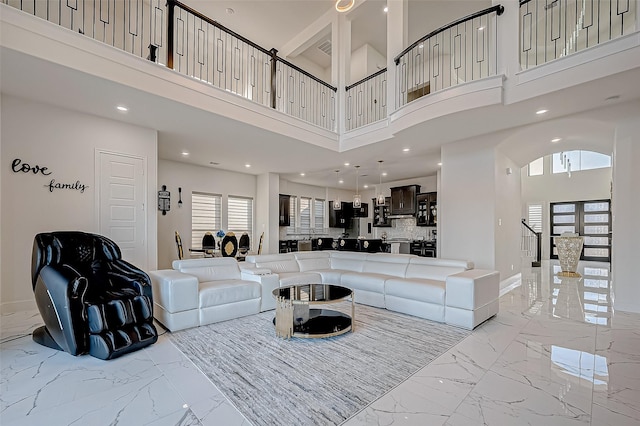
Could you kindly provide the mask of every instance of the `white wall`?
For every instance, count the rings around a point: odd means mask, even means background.
[[[528,166],[520,168],[520,174],[522,181],[522,218],[527,218],[528,212],[527,205],[532,204],[542,204],[542,221],[543,225],[542,234],[542,259],[549,259],[549,252],[550,220],[549,215],[550,203],[555,202],[609,199],[611,194],[612,168],[606,168],[573,172],[570,179],[566,173],[556,174],[551,173],[551,156],[544,156],[544,174],[539,176],[528,176]]]
[[[352,84],[378,71],[386,66],[386,60],[383,55],[368,44],[365,44],[351,53],[350,74],[349,84]]]
[[[171,268],[171,262],[177,258],[177,253],[175,241],[175,231],[179,232],[181,236],[185,258],[189,256],[188,250],[191,246],[191,195],[193,191],[222,195],[222,229],[227,231],[227,211],[226,207],[229,195],[253,198],[255,207],[257,183],[256,176],[247,174],[226,171],[213,168],[197,166],[166,160],[160,160],[158,166],[158,188],[165,184],[171,193],[171,211],[164,215],[157,211],[158,229],[158,269]],[[254,235],[250,236],[253,249],[257,249],[258,239],[260,234],[254,222]],[[178,208],[178,187],[182,187],[182,194],[183,208]]]
[[[443,145],[441,152],[442,163],[440,183],[441,187],[438,197],[439,234],[438,238],[441,249],[439,257],[470,260],[474,262],[477,268],[496,269],[495,248],[495,230],[498,218],[496,212],[495,155],[492,141],[487,137]],[[502,280],[509,276],[508,271],[500,271]],[[519,205],[519,200],[513,202]]]
[[[2,282],[0,290],[1,310],[12,311],[35,306],[30,276],[31,252],[34,237],[36,233],[59,230],[80,230],[99,233],[98,215],[96,209],[97,189],[95,185],[95,161],[96,149],[144,157],[147,165],[147,205],[156,207],[156,194],[157,135],[156,131],[3,95],[1,111],[2,190],[1,218]],[[147,212],[148,269],[156,269],[157,230],[155,209],[149,208]],[[48,176],[30,173],[13,173],[11,165],[16,157],[32,165],[46,166],[52,174]],[[55,190],[51,193],[46,186],[52,178],[61,183],[79,182],[88,186],[83,193],[76,190]]]
[[[495,209],[496,215],[495,222],[495,269],[501,271],[501,279],[504,280],[511,276],[519,273],[521,269],[520,240],[521,230],[521,210],[519,201],[521,200],[521,180],[517,165],[509,158],[500,151],[496,149],[495,164]]]
[[[639,224],[640,198],[638,187],[640,183],[640,125],[637,121],[626,123],[617,130],[615,143],[613,167],[614,187],[612,203],[613,222],[612,226],[613,232],[612,262],[611,266],[613,279],[612,288],[615,309],[632,312],[640,313],[640,283],[638,279],[637,267],[640,251],[640,228]]]

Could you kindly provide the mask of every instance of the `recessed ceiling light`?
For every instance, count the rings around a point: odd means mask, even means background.
[[[210,161],[212,162],[209,162],[210,165],[218,165],[221,163]]]
[[[383,172],[382,175],[383,176],[387,176],[387,172]]]
[[[442,166],[442,162],[438,162],[437,164],[438,166]]]
[[[189,152],[185,151],[184,150],[181,154],[183,155],[181,156],[188,156],[189,154]]]
[[[410,150],[410,148],[405,148],[404,147],[403,152],[409,152]]]
[[[250,168],[252,166],[249,164],[245,164],[246,169],[247,168]]]
[[[388,8],[386,5],[383,10],[385,13],[388,12]]]
[[[305,176],[305,173],[303,172],[299,174],[301,175],[299,176]]]
[[[231,15],[235,13],[235,10],[232,8],[226,8],[226,10],[225,10],[227,14]]]
[[[610,96],[605,99],[605,101],[611,101],[620,99],[620,95],[612,95],[614,96]]]
[[[128,110],[128,108],[126,106],[120,105],[116,107],[117,109],[118,110],[122,112],[127,112]]]
[[[345,162],[344,165],[345,166],[350,166],[350,163],[349,162]]]
[[[345,182],[341,179],[337,182],[339,182],[339,184],[343,184]]]
[[[370,186],[366,184],[362,187],[364,187],[366,189]]]
[[[556,137],[558,138],[554,138],[550,141],[554,143],[561,141],[561,138],[560,138]]]
[[[549,111],[546,109],[541,109],[537,111],[536,112],[537,115],[541,115],[546,113]]]
[[[478,31],[483,31],[484,29],[484,27],[480,27],[479,26]]]

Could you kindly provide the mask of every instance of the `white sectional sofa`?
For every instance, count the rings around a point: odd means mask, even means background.
[[[498,272],[473,268],[473,263],[467,261],[419,257],[414,255],[336,251],[314,251],[270,255],[248,256],[242,268],[246,271],[255,270],[268,270],[279,275],[280,286],[308,283],[337,284],[354,289],[356,302],[471,329],[497,313],[500,281]]]
[[[235,258],[212,258],[177,260],[172,263],[173,269],[148,272],[152,282],[154,301],[154,317],[168,329],[174,331],[227,320],[257,313],[275,308],[275,300],[272,296],[272,291],[279,286],[278,276],[267,270],[253,269],[249,271],[241,271]]]
[[[312,251],[269,255],[247,256],[246,261],[239,264],[233,258],[211,258],[174,261],[172,270],[151,271],[154,299],[154,313],[157,320],[173,331],[249,315],[276,308],[272,291],[279,286],[317,283],[341,285],[353,289],[356,302],[470,329],[472,329],[498,312],[499,285],[499,272],[473,269],[473,263],[465,261],[418,257],[413,255],[332,251]]]

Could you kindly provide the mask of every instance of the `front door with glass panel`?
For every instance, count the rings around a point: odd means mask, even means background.
[[[580,260],[611,262],[611,205],[610,200],[595,200],[593,201],[578,201],[551,203],[550,207],[551,231],[550,244],[551,252],[550,259],[558,259],[557,250],[555,246],[553,237],[558,236],[565,232],[577,233],[584,237],[584,247]]]

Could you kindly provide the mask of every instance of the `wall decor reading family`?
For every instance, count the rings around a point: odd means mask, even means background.
[[[11,166],[14,173],[30,173],[37,175],[50,176],[53,172],[46,166],[42,166],[37,164],[33,165],[24,161],[19,158],[15,158],[12,162]],[[73,183],[65,183],[59,182],[52,178],[48,183],[43,186],[49,189],[49,193],[59,189],[75,190],[84,193],[89,186],[81,183],[78,179]]]

